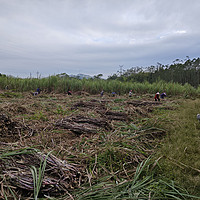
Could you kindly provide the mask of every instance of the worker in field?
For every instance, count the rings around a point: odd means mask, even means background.
[[[113,92],[111,93],[114,98],[116,96],[116,92]]]
[[[37,93],[40,94],[41,90],[39,86],[37,89]]]
[[[68,95],[72,95],[72,93],[69,89],[67,92]]]
[[[100,94],[101,97],[103,97],[104,91],[102,90]]]
[[[165,92],[164,92],[160,95],[161,99],[163,99],[167,96]]]
[[[158,91],[155,95],[154,99],[156,100],[154,101],[160,101],[160,95]]]
[[[39,93],[40,95],[41,89],[38,87],[36,91],[37,92],[34,92],[30,93],[34,96],[37,96]]]
[[[129,93],[129,97],[132,97],[132,90],[130,90]]]

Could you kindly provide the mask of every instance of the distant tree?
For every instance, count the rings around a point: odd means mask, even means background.
[[[113,74],[113,75],[108,77],[108,80],[114,80],[118,78],[117,74]]]
[[[69,75],[65,73],[59,73],[61,74],[57,74],[56,76],[61,77],[69,77]]]
[[[6,75],[1,73],[0,72],[0,76],[6,77]]]
[[[155,81],[163,80],[167,82],[175,82],[183,84],[188,83],[197,88],[200,83],[200,58],[189,59],[189,56],[186,56],[187,59],[183,60],[179,59],[175,59],[171,65],[164,65],[158,62],[156,66],[151,66],[146,68],[140,67],[133,67],[124,71],[121,75],[117,74],[115,74],[109,77],[108,80],[119,80],[123,82],[125,81],[138,82],[143,82],[147,81],[150,83],[157,82]]]
[[[97,74],[99,75],[95,75],[94,78],[95,79],[99,79],[104,75],[102,74]]]

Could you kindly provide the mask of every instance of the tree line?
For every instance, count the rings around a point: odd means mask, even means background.
[[[162,80],[167,82],[171,82],[178,83],[183,85],[187,83],[197,88],[200,82],[200,58],[189,59],[188,55],[185,60],[183,60],[177,59],[173,61],[173,64],[168,65],[164,65],[158,62],[156,66],[150,66],[145,68],[141,67],[133,67],[127,70],[120,73],[119,72],[109,77],[108,80],[117,80],[124,81],[139,82],[143,82],[148,81],[146,82],[153,83]]]

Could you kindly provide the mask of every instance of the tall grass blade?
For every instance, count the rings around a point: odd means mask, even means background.
[[[25,154],[30,154],[38,150],[35,149],[25,148],[24,149],[16,150],[14,150],[0,154],[0,159],[6,158],[10,156],[20,155]]]
[[[44,160],[45,161],[41,160],[39,170],[38,168],[38,172],[37,174],[37,170],[35,166],[31,166],[31,168],[30,169],[33,177],[34,191],[34,199],[37,200],[38,198],[39,193],[42,185],[43,177],[44,179],[44,174],[46,166],[47,159],[49,155],[52,152],[49,152],[46,156]]]
[[[18,200],[17,199],[14,193],[10,187],[8,185],[8,188],[12,195],[14,199],[14,200]]]

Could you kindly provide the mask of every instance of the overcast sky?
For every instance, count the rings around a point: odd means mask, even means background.
[[[176,58],[185,59],[188,55],[191,59],[199,57],[200,47],[200,0],[0,0],[0,73],[21,77],[36,76],[38,72],[42,77],[59,73],[76,74],[81,73],[91,75],[96,75],[101,73],[106,77],[115,73],[119,70],[119,66],[122,65],[124,70],[138,66],[147,66],[156,65],[158,61],[163,64],[171,64]]]

